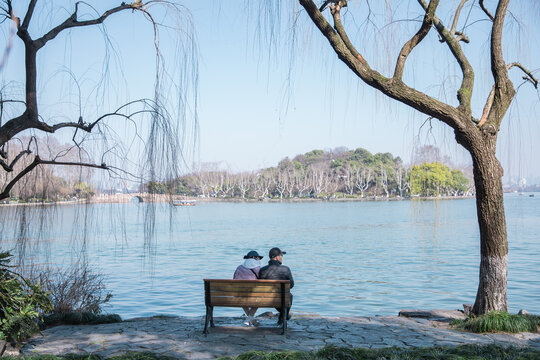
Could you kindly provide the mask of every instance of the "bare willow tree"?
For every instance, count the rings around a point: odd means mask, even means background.
[[[83,1],[73,2],[69,5],[37,0],[22,1],[2,0],[0,9],[3,25],[12,30],[6,31],[11,57],[18,48],[24,52],[24,61],[16,71],[6,74],[5,60],[2,60],[3,83],[0,89],[0,164],[3,172],[0,187],[0,200],[8,198],[14,186],[39,167],[69,166],[102,169],[119,178],[134,175],[131,179],[172,178],[178,176],[183,144],[182,139],[194,139],[195,129],[185,127],[188,116],[196,117],[197,51],[188,12],[180,5],[164,0],[120,2],[114,7],[102,9],[104,4],[91,4]],[[120,13],[139,15],[146,21],[151,46],[155,55],[153,63],[139,63],[145,74],[155,71],[153,95],[114,104],[119,85],[108,80],[110,56],[119,54],[104,24],[118,18]],[[105,50],[92,49],[96,59],[82,59],[86,61],[103,61],[102,73],[89,77],[96,87],[86,91],[83,84],[89,80],[79,78],[71,68],[74,64],[61,65],[67,55],[54,42],[66,42],[69,50],[69,38],[82,33],[78,41],[93,46],[89,38],[102,35]],[[47,81],[40,77],[45,67],[54,74],[63,73],[74,90],[75,106],[66,106],[71,100],[64,99],[58,89],[40,86]],[[179,55],[172,71],[166,69],[163,51],[160,46],[160,36],[165,31],[177,37],[176,49]],[[61,139],[70,139],[71,148],[52,154],[39,147],[36,137],[57,136]],[[42,100],[45,96],[52,97],[57,92],[56,104],[43,106]],[[24,74],[21,86],[12,86],[18,74]],[[10,45],[13,34],[23,43],[18,47]],[[144,175],[139,162],[132,160],[138,156],[144,163]],[[43,50],[50,47],[54,49],[41,56]],[[109,100],[102,94],[113,92]],[[125,76],[120,68],[118,78]],[[90,104],[90,98],[95,98],[95,104]],[[164,21],[170,17],[173,23]],[[95,27],[100,31],[89,31]],[[135,37],[131,41],[141,41]]]
[[[484,52],[485,62],[491,64],[492,86],[482,111],[476,114],[472,105],[475,71],[461,44],[470,42],[468,34],[456,28],[467,0],[456,1],[444,6],[454,6],[451,24],[446,24],[438,16],[439,0],[406,2],[405,9],[417,6],[421,14],[418,28],[402,46],[395,60],[393,74],[386,76],[366,60],[372,55],[359,50],[366,47],[358,33],[349,33],[343,20],[346,15],[355,16],[347,10],[348,0],[325,0],[317,4],[310,0],[299,0],[301,5],[342,62],[362,81],[385,95],[449,126],[454,132],[456,141],[470,153],[473,162],[476,193],[477,214],[480,232],[481,256],[478,291],[472,311],[476,314],[483,314],[493,310],[508,311],[507,293],[508,246],[502,184],[503,169],[496,155],[496,143],[501,124],[517,92],[508,74],[511,69],[520,70],[525,80],[537,87],[538,82],[533,73],[517,61],[508,63],[504,58],[502,42],[505,19],[508,15],[509,0],[490,1],[487,5],[483,0],[469,2],[469,16],[471,11],[479,11],[484,17],[478,21],[489,21],[489,51]],[[461,82],[457,91],[457,105],[418,90],[404,81],[404,74],[408,58],[416,47],[427,39],[431,30],[436,32],[442,46],[446,46],[460,70]],[[366,15],[366,22],[370,22],[370,0],[357,6],[361,14]],[[391,31],[389,26],[378,31]],[[392,3],[386,1],[384,6],[391,7]],[[388,55],[379,54],[380,58]]]

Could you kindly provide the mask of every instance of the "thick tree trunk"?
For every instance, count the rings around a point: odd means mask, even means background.
[[[472,151],[474,170],[474,178],[476,190],[477,213],[480,231],[481,249],[481,256],[478,291],[472,312],[479,315],[495,310],[508,311],[507,292],[508,246],[502,186],[503,169],[495,156],[494,147],[491,151],[487,146]]]

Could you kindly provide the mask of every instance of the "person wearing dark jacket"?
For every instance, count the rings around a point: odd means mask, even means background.
[[[260,269],[259,274],[259,279],[282,280],[289,280],[291,290],[294,286],[294,282],[292,274],[290,268],[282,264],[283,256],[287,252],[282,252],[279,248],[275,247],[269,251],[269,255],[270,259],[268,264]],[[281,324],[282,320],[283,312],[281,308],[276,308],[279,312],[278,324]],[[290,318],[290,306],[286,312],[287,320],[291,319]],[[293,296],[291,293],[290,297],[291,305],[292,305]]]

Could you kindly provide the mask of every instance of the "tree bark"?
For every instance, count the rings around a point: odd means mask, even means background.
[[[476,198],[477,212],[480,234],[481,252],[478,290],[472,312],[478,315],[484,314],[494,310],[503,311],[508,311],[507,292],[508,245],[502,186],[503,170],[493,151],[484,148],[471,151],[473,158],[473,168],[476,191]]]

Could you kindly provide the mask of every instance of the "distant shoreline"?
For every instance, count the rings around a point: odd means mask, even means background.
[[[191,200],[197,203],[299,203],[322,202],[363,202],[386,201],[404,201],[419,200],[423,201],[444,200],[452,200],[471,199],[475,196],[459,196],[421,197],[417,196],[409,197],[356,197],[352,198],[346,197],[340,197],[324,199],[325,198],[266,198],[262,199],[222,198],[209,198],[187,197],[182,196],[181,200]],[[83,199],[52,202],[41,202],[23,203],[15,202],[4,204],[0,204],[0,207],[25,206],[42,206],[65,205],[101,204],[112,203],[130,203],[140,195],[123,194],[122,197],[109,196],[105,197],[96,196],[89,199]],[[141,202],[164,203],[169,202],[179,197],[166,195],[156,195],[151,201],[143,201]]]

